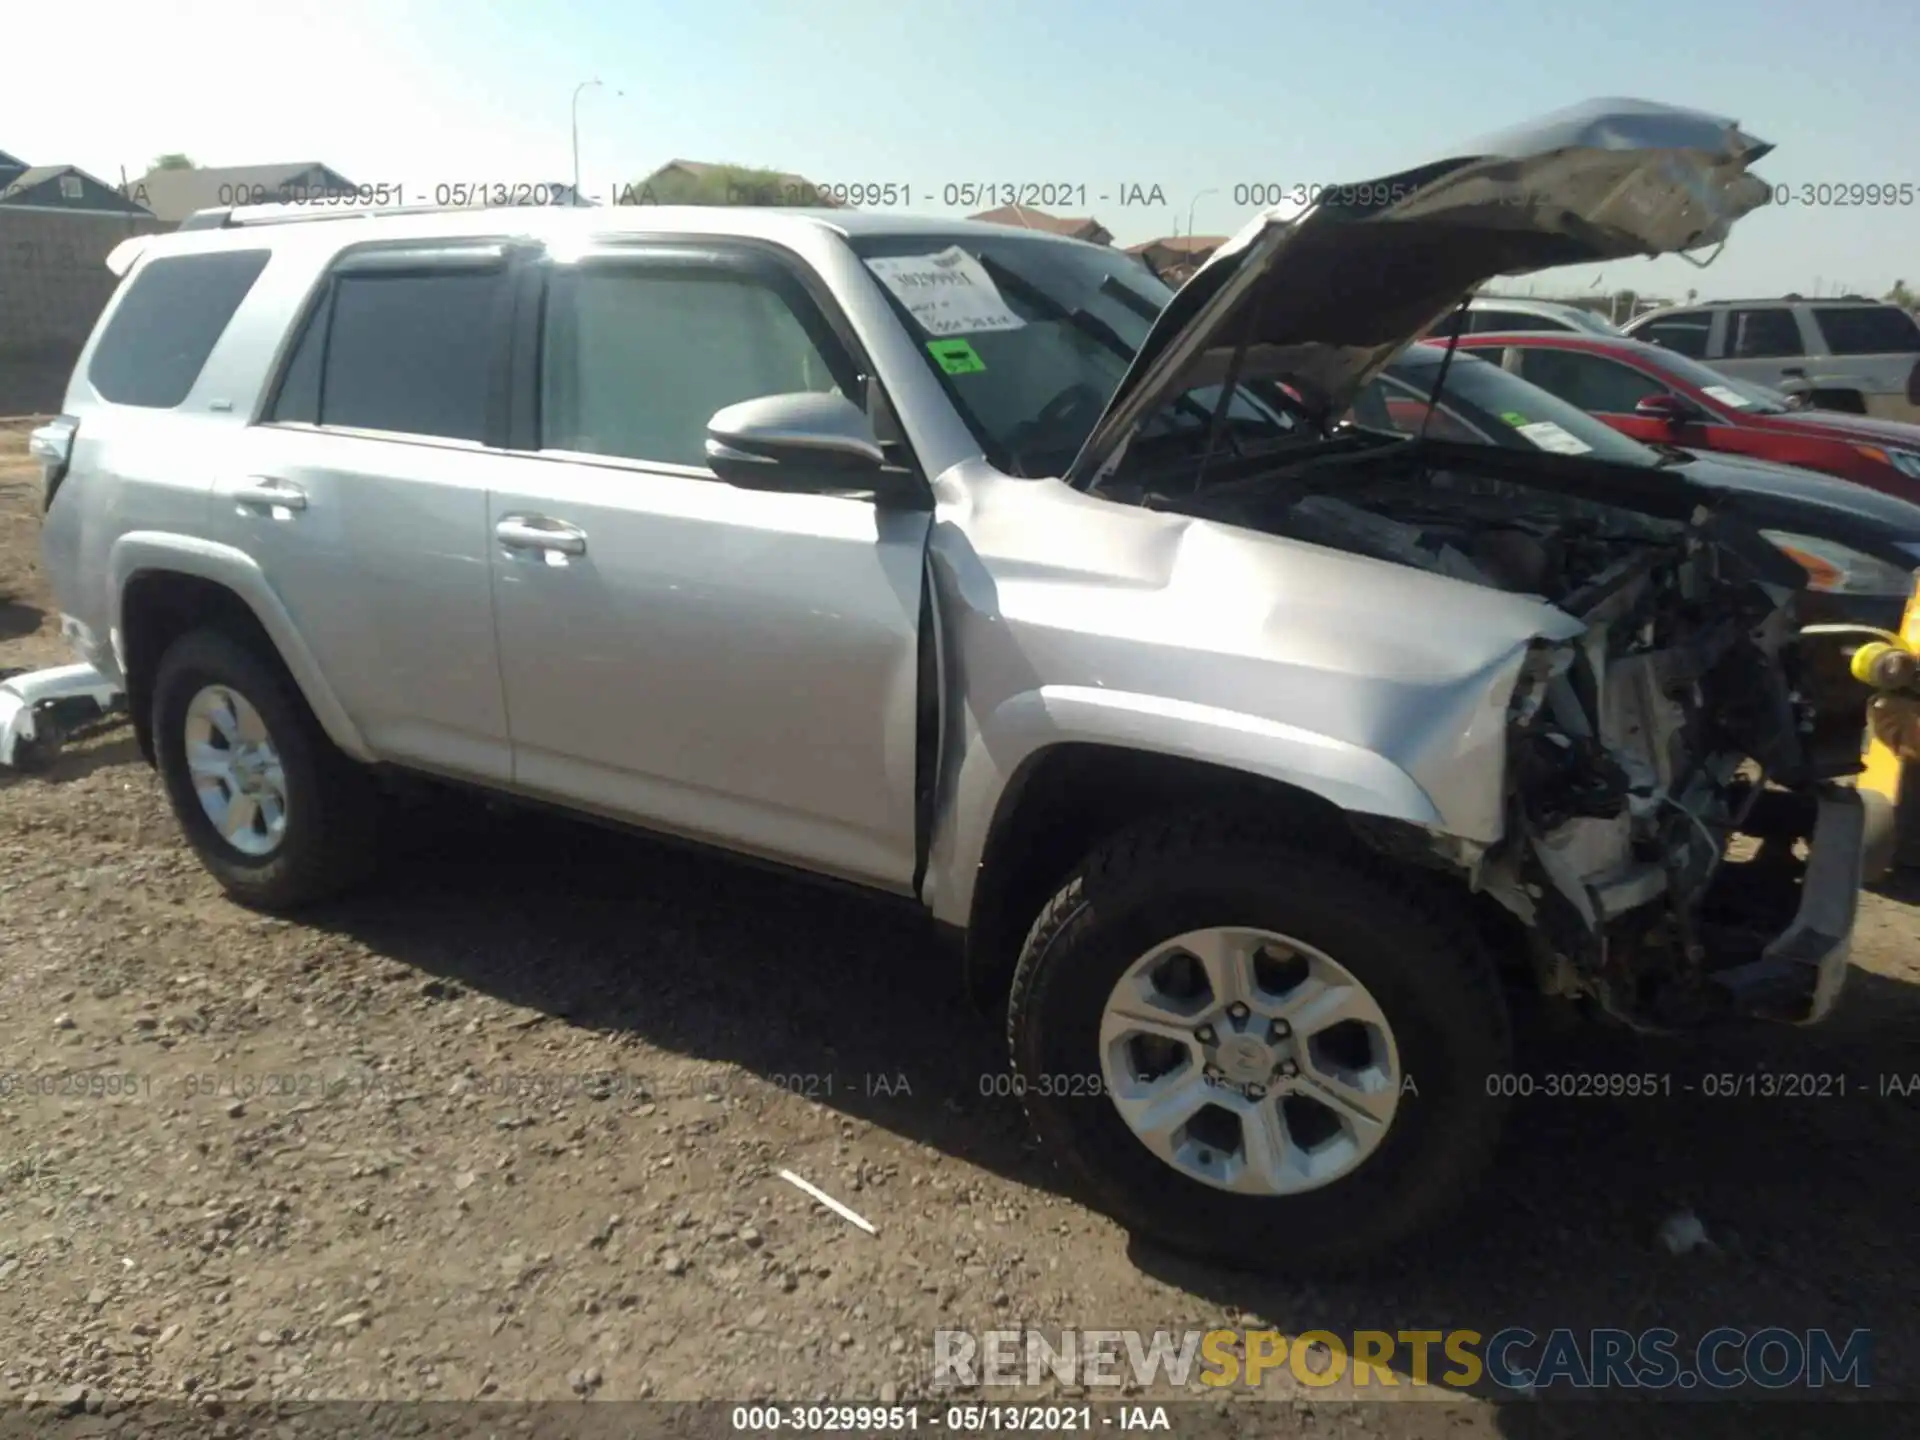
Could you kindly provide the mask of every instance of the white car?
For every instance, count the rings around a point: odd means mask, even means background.
[[[1624,332],[1601,315],[1578,306],[1548,301],[1491,297],[1480,297],[1470,301],[1463,312],[1456,310],[1428,330],[1427,336],[1443,338],[1458,333],[1479,333],[1521,331],[1575,331],[1619,337]]]

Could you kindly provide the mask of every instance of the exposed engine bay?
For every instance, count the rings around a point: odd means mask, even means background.
[[[1335,446],[1280,469],[1246,466],[1192,494],[1141,487],[1138,502],[1418,568],[1487,587],[1542,597],[1588,627],[1570,643],[1536,642],[1511,699],[1506,775],[1506,837],[1483,853],[1446,861],[1523,923],[1537,979],[1546,992],[1584,999],[1638,1028],[1669,1029],[1734,1011],[1796,1019],[1811,978],[1774,943],[1794,919],[1805,862],[1794,849],[1813,829],[1822,781],[1851,770],[1808,751],[1814,704],[1802,694],[1792,600],[1800,571],[1746,527],[1723,523],[1676,488],[1628,507],[1594,502],[1619,470],[1565,457],[1512,459],[1480,445]],[[1730,852],[1736,834],[1766,837],[1754,861]]]

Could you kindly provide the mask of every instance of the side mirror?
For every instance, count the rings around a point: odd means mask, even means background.
[[[723,481],[745,488],[801,492],[829,488],[858,488],[873,483],[885,464],[884,452],[865,414],[842,395],[806,392],[765,396],[737,403],[715,413],[707,423],[706,461]]]
[[[1672,427],[1698,419],[1698,413],[1694,407],[1681,397],[1668,393],[1659,393],[1643,397],[1635,404],[1634,413],[1639,418],[1659,421]]]

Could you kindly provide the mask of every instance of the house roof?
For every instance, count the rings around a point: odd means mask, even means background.
[[[145,205],[164,220],[183,220],[196,211],[231,204],[235,192],[252,193],[257,189],[272,196],[279,186],[297,176],[315,169],[333,169],[316,160],[262,165],[176,169],[152,169],[134,183],[134,189],[143,196]]]
[[[67,173],[78,173],[73,166],[59,165],[30,166],[22,171],[9,182],[7,188],[30,188]]]
[[[1209,253],[1225,243],[1229,236],[1214,236],[1174,235],[1154,239],[1126,247],[1129,253],[1140,254],[1153,250],[1167,250],[1175,253],[1191,255]]]
[[[108,210],[144,216],[149,213],[141,203],[98,178],[74,165],[43,165],[28,168],[8,178],[4,169],[0,166],[0,205],[17,204],[26,193],[67,175],[77,176],[113,200],[111,206],[90,206],[94,213],[104,213]]]
[[[1096,231],[1110,233],[1098,220],[1091,217],[1062,217],[1029,207],[1009,204],[969,217],[980,222],[1045,231],[1074,238],[1084,238]]]
[[[0,151],[0,174],[4,174],[21,172],[29,168],[25,162],[7,152]]]

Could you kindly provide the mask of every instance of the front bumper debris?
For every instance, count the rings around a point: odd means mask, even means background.
[[[1809,1025],[1825,1018],[1835,1005],[1846,979],[1860,890],[1869,847],[1869,807],[1861,792],[1848,784],[1826,783],[1817,789],[1816,813],[1799,888],[1798,908],[1790,924],[1753,961],[1711,974],[1712,982],[1728,996],[1738,1014]]]
[[[125,708],[125,694],[90,665],[73,664],[0,677],[0,768],[27,770],[42,767],[54,757],[70,728],[114,714]]]

